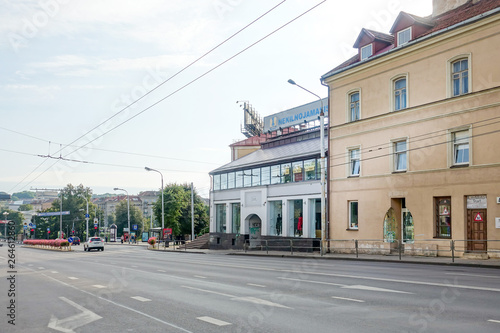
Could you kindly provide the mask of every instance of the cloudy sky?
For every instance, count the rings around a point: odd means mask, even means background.
[[[352,46],[362,27],[387,33],[400,10],[425,17],[432,12],[432,0],[353,0],[349,1],[315,0],[0,0],[0,191],[11,193],[34,188],[60,188],[70,183],[91,187],[95,193],[113,192],[114,187],[125,188],[132,194],[161,187],[159,174],[144,171],[145,166],[160,170],[166,183],[193,183],[201,195],[208,197],[210,179],[207,172],[230,161],[229,144],[245,138],[240,129],[244,114],[236,100],[248,100],[262,117],[313,101],[314,97],[287,83],[290,78],[325,98],[328,90],[320,84],[319,77],[354,54]],[[245,27],[245,29],[217,48],[212,49]]]

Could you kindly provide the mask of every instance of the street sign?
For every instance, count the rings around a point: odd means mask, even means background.
[[[41,217],[53,216],[66,215],[70,215],[70,211],[64,211],[60,212],[52,212],[42,213],[38,213],[38,216]]]
[[[31,227],[31,228],[36,229],[36,225],[33,224]]]
[[[134,224],[132,227],[132,230],[136,230],[134,231],[138,230],[138,225]]]
[[[47,227],[47,231],[50,231],[50,227]]]
[[[94,219],[94,223],[97,224],[98,224],[98,219],[96,216]]]
[[[23,226],[24,230],[27,230],[27,225],[25,225]]]
[[[89,214],[85,214],[85,218],[90,218],[90,215]]]
[[[30,222],[29,225],[29,227],[32,227],[33,225],[34,224]]]
[[[72,241],[75,240],[71,237],[67,239],[69,240],[68,241],[70,244],[74,242]]]

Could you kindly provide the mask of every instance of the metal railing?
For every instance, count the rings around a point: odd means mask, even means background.
[[[328,239],[326,253],[341,255],[354,255],[358,258],[362,255],[371,255],[398,256],[399,261],[406,257],[449,257],[453,263],[456,258],[463,257],[464,254],[485,254],[488,256],[493,254],[500,259],[500,240],[469,240],[433,239],[394,240],[380,239]],[[250,251],[264,252],[268,255],[270,251],[288,252],[292,255],[299,253],[321,254],[319,246],[309,244],[302,239],[264,239],[252,241],[246,239],[243,244],[243,251],[246,253]],[[476,248],[484,247],[480,249]]]

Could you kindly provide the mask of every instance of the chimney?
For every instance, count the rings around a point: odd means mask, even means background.
[[[465,4],[470,0],[433,0],[433,10],[432,17],[436,17]],[[475,3],[479,1],[480,0],[474,0],[473,3]]]

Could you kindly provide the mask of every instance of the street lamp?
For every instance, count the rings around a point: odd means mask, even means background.
[[[127,190],[119,188],[114,188],[115,191],[119,190],[123,191],[127,193],[127,204],[128,222],[128,230],[129,234],[128,239],[129,245],[130,243],[130,238],[131,233],[130,226],[130,214],[129,199],[129,195]]]
[[[79,195],[84,198],[86,202],[86,213],[85,217],[86,221],[86,241],[88,241],[88,236],[89,232],[88,228],[89,216],[89,204],[88,199],[83,195]]]
[[[161,172],[157,170],[147,167],[145,167],[145,170],[148,171],[153,171],[159,173],[161,177],[161,187],[162,213],[162,229],[161,234],[163,239],[164,221],[164,201],[163,180],[163,176]]]
[[[323,102],[321,98],[316,94],[301,86],[291,79],[287,82],[300,88],[315,96],[319,99],[321,103],[320,118],[320,151],[321,185],[321,255],[324,255],[326,247],[326,224],[325,201],[325,159],[324,136],[324,115]]]

